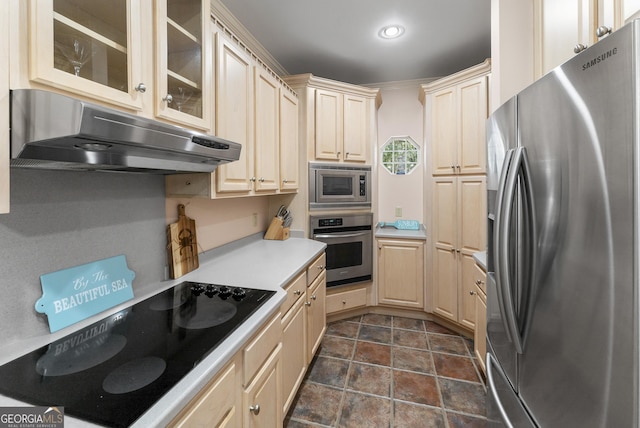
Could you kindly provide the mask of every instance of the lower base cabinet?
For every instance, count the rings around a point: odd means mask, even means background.
[[[365,307],[367,303],[367,288],[358,288],[351,290],[343,291],[327,294],[326,299],[326,309],[327,315],[361,307]]]
[[[280,358],[282,346],[280,342],[276,348],[265,362],[251,384],[247,386],[243,393],[243,426],[253,428],[265,428],[282,426],[283,418],[281,404],[282,391],[281,380],[281,360]]]
[[[283,413],[286,413],[294,399],[298,388],[302,381],[306,372],[307,365],[305,344],[306,340],[305,306],[304,304],[306,300],[301,296],[288,312],[282,318],[283,337],[282,362],[283,394]]]
[[[474,353],[478,363],[482,370],[482,371],[486,373],[485,361],[486,351],[486,306],[487,308],[486,299],[486,274],[477,263],[475,266],[475,292],[475,319],[474,342]]]
[[[378,239],[378,304],[407,308],[424,309],[424,248],[425,242],[421,240],[397,239]]]

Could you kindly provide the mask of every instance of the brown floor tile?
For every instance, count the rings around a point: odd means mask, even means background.
[[[338,427],[352,428],[375,427],[390,427],[391,401],[388,399],[346,392],[341,414],[338,423]]]
[[[288,418],[284,420],[284,424],[283,424],[285,428],[308,428],[312,427],[312,425],[304,423],[300,421],[292,420]]]
[[[362,324],[360,328],[358,339],[360,340],[376,342],[381,343],[391,344],[391,328]]]
[[[407,403],[396,401],[394,401],[394,412],[393,427],[400,428],[443,428],[446,426],[442,410],[434,408]]]
[[[393,353],[393,367],[399,369],[414,371],[429,374],[435,374],[435,370],[432,357],[431,352],[408,348],[394,347],[392,351]]]
[[[442,334],[446,334],[453,335],[457,336],[457,333],[432,321],[425,321],[425,327],[427,332],[437,333]]]
[[[342,396],[342,391],[337,389],[321,385],[304,382],[303,383],[297,397],[293,404],[293,410],[291,413],[291,418],[327,425],[332,425],[336,422]]]
[[[474,383],[460,381],[449,379],[439,378],[438,380],[445,408],[451,410],[472,414],[476,414],[482,416],[486,416],[486,394],[482,385]]]
[[[425,331],[425,326],[423,320],[407,318],[403,317],[393,317],[393,326],[394,328],[414,330],[421,331]]]
[[[360,327],[358,323],[346,321],[338,321],[328,324],[327,327],[326,334],[330,336],[337,336],[355,339],[357,337],[359,328]]]
[[[319,356],[315,360],[309,370],[307,379],[310,381],[332,386],[343,388],[345,384],[347,376],[349,364],[349,361]]]
[[[388,397],[390,396],[391,380],[391,369],[379,366],[369,365],[364,364],[352,363],[347,384],[347,388],[357,391]]]
[[[484,428],[488,425],[486,419],[482,418],[472,417],[467,415],[463,415],[449,412],[447,412],[447,419],[451,428]]]
[[[437,375],[447,377],[474,382],[480,382],[475,369],[472,358],[447,354],[434,353],[432,354]]]
[[[436,383],[436,378],[433,376],[416,373],[393,370],[393,378],[394,398],[405,401],[409,401],[414,403],[425,404],[435,406],[440,406],[441,404]]]
[[[432,351],[468,356],[473,354],[469,354],[467,347],[463,338],[459,336],[453,336],[438,334],[428,334],[429,344]]]
[[[414,348],[424,349],[428,349],[427,341],[427,337],[426,333],[417,331],[403,330],[399,330],[393,329],[393,344],[397,346],[402,346]]]
[[[329,356],[346,359],[352,359],[354,348],[356,341],[351,339],[329,336],[325,336],[322,341],[318,355]]]
[[[392,320],[391,316],[376,314],[366,314],[362,316],[362,324],[368,324],[389,327],[391,327]]]
[[[346,321],[360,323],[362,318],[362,315],[359,315],[347,318],[346,318],[340,321]]]
[[[356,350],[353,359],[355,361],[363,362],[386,366],[391,366],[391,346],[369,342],[357,341]]]

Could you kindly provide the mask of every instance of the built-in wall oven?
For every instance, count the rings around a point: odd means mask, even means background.
[[[371,280],[372,276],[372,252],[373,245],[372,222],[373,218],[372,213],[361,213],[357,214],[331,214],[316,216],[310,216],[310,226],[311,238],[327,244],[326,253],[326,265],[327,287],[342,285]]]

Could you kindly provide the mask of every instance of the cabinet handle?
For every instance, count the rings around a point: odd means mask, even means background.
[[[451,165],[451,167],[454,171],[455,173],[455,165]]]
[[[472,296],[476,294],[476,292],[472,290],[468,293]]]
[[[284,179],[283,181],[283,185],[284,184],[288,183],[288,180]]]
[[[301,290],[295,290],[293,294],[297,296],[301,295],[302,294]]]
[[[265,180],[262,176],[258,181],[262,183],[265,181]]]
[[[603,26],[599,26],[596,30],[596,35],[599,39],[600,38],[612,32],[612,28],[611,27]]]
[[[450,251],[453,253],[457,252],[456,251],[455,247],[454,249],[453,247]]]
[[[139,92],[141,93],[145,93],[147,88],[146,89],[146,85],[143,83],[138,83],[140,84],[136,85],[134,89]]]
[[[574,49],[574,53],[578,54],[579,53],[586,49],[587,49],[588,45],[584,45],[584,44],[579,43],[575,45]]]
[[[251,177],[249,181],[251,182],[255,182],[256,180],[256,178],[255,177]]]
[[[346,305],[347,302],[344,300],[342,302],[343,305]]]
[[[346,152],[345,154],[345,158],[348,158],[350,154],[350,152]]]
[[[456,165],[457,170],[460,171],[461,169],[460,165]]]
[[[479,286],[484,283],[483,282],[482,280],[477,280],[476,279],[475,284]]]
[[[460,249],[456,249],[456,252],[459,253],[462,251]]]
[[[311,302],[310,301],[306,301],[308,302],[305,302],[305,306],[311,306]]]
[[[312,295],[311,298],[311,299],[315,301],[316,299],[317,301],[317,299],[316,295]]]
[[[338,151],[336,154],[336,157],[339,158],[341,153],[341,152]]]
[[[173,100],[173,98],[171,94],[167,94],[163,99],[162,97],[162,101],[164,101],[168,104],[172,104],[171,103]]]
[[[254,415],[258,415],[260,412],[260,404],[250,405],[249,409]]]

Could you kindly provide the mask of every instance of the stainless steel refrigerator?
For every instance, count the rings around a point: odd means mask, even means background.
[[[487,179],[488,199],[487,366],[489,425],[521,427],[639,427],[639,335],[640,208],[640,21],[635,21],[615,32],[535,82],[494,112],[487,123],[488,171]]]

